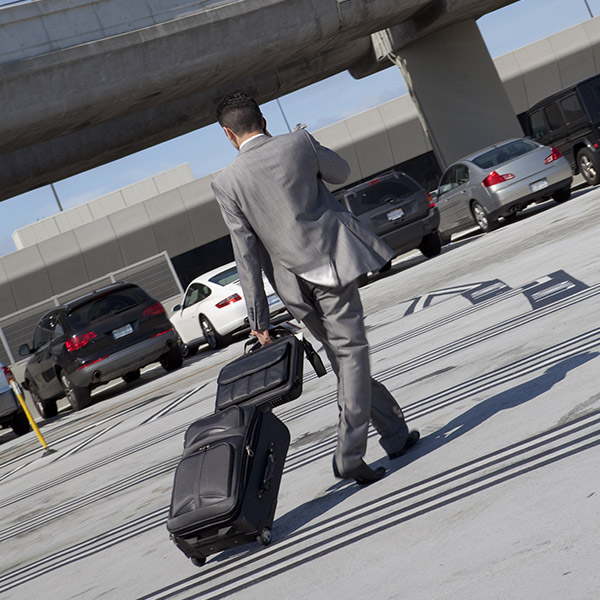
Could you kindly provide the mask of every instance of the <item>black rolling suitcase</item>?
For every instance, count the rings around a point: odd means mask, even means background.
[[[223,367],[218,376],[215,410],[219,411],[238,404],[253,404],[265,411],[300,397],[302,391],[303,379],[303,360],[305,356],[311,363],[318,377],[325,375],[326,371],[320,358],[307,339],[300,340],[283,327],[275,327],[270,332],[274,342],[262,348],[258,341],[246,342],[246,353],[242,356]]]
[[[270,542],[277,498],[290,438],[289,430],[276,416],[251,406],[234,406],[193,423],[185,433],[183,457],[175,472],[170,511],[167,527],[175,544],[198,566],[203,565],[208,555],[257,539],[265,545]]]

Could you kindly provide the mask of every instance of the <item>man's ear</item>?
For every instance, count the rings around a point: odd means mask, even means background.
[[[237,136],[233,130],[227,127],[222,127],[227,137],[234,146],[234,147],[238,148]]]

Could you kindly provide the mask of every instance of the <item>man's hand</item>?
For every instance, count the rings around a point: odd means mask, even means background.
[[[262,330],[252,330],[251,333],[252,335],[256,336],[262,347],[263,346],[267,345],[273,342],[268,329],[264,329]]]

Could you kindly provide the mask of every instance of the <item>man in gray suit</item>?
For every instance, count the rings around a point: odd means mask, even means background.
[[[270,342],[268,305],[262,281],[262,269],[292,315],[302,321],[315,338],[322,343],[338,380],[339,419],[337,445],[333,461],[334,475],[344,478],[353,478],[362,485],[378,480],[386,474],[383,466],[373,471],[364,461],[370,420],[381,437],[380,443],[391,459],[399,456],[419,439],[418,431],[408,432],[401,409],[386,387],[371,378],[362,307],[356,281],[358,276],[378,269],[392,257],[392,250],[335,200],[322,181],[341,184],[349,176],[349,166],[339,155],[321,145],[304,130],[271,138],[257,103],[250,97],[238,93],[224,98],[217,108],[217,118],[227,137],[239,152],[235,161],[217,175],[211,185],[229,230],[252,332],[263,345]]]

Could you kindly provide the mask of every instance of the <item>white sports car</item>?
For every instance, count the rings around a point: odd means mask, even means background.
[[[186,290],[181,303],[173,307],[173,315],[169,318],[181,339],[186,355],[194,355],[202,343],[207,343],[212,350],[226,345],[234,334],[249,329],[246,307],[242,294],[236,263],[230,263],[202,275],[194,279]],[[263,276],[271,316],[285,311],[285,307],[265,277]]]

